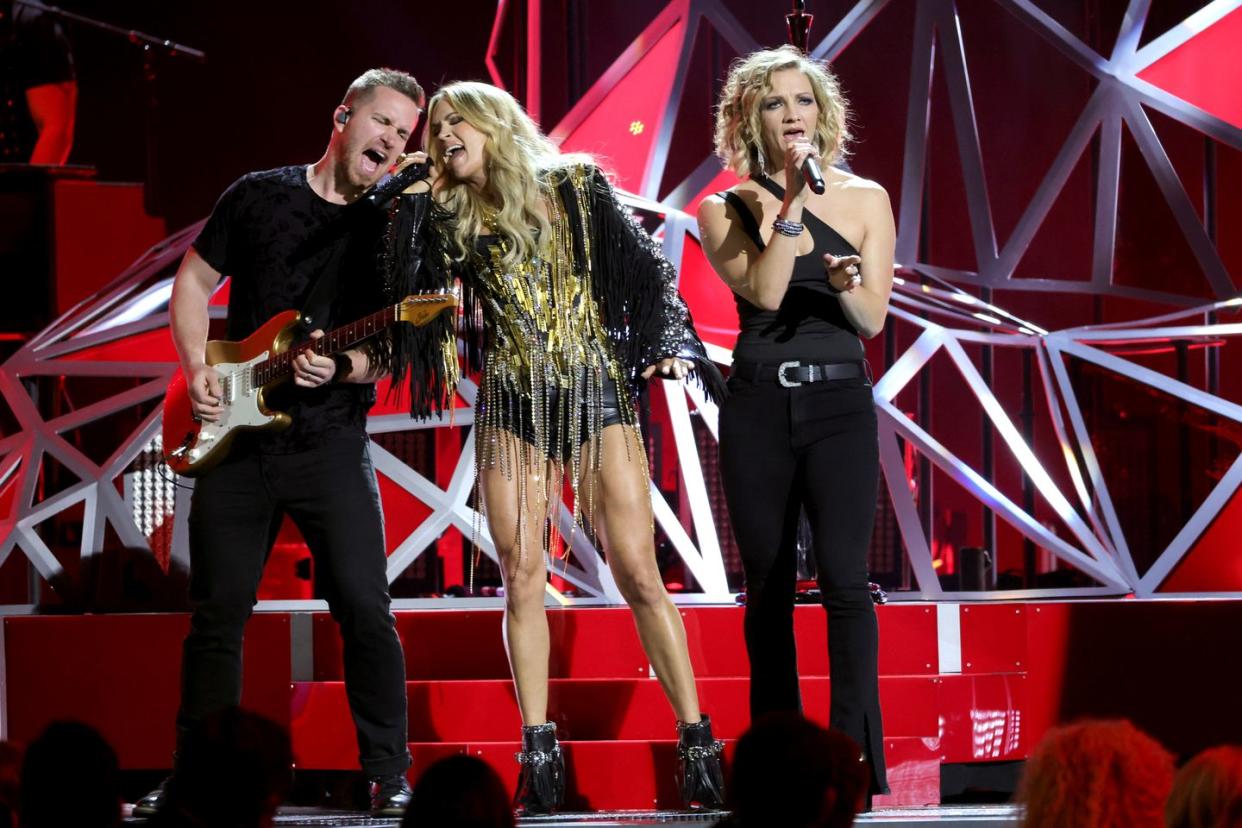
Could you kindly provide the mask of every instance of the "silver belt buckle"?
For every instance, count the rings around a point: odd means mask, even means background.
[[[790,368],[797,368],[801,367],[800,361],[788,361],[781,363],[778,367],[777,377],[779,383],[782,387],[791,388],[801,386],[803,383],[799,381],[790,381],[785,378],[785,371]]]

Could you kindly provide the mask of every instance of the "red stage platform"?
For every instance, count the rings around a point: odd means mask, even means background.
[[[879,664],[892,795],[877,805],[924,805],[939,801],[941,764],[1022,760],[1051,723],[1084,715],[1129,716],[1179,753],[1242,737],[1242,713],[1220,672],[1242,649],[1242,601],[1093,602],[890,605],[879,608],[882,648]],[[180,644],[188,619],[178,614],[98,616],[13,616],[2,619],[4,709],[8,738],[27,742],[54,718],[75,718],[92,723],[113,743],[125,768],[166,768],[172,751]],[[551,713],[566,743],[573,809],[644,809],[677,807],[672,716],[637,642],[628,610],[550,609],[553,638]],[[445,753],[465,750],[487,758],[512,784],[519,721],[500,636],[499,610],[487,609],[400,611],[397,619],[406,654],[414,772]],[[347,771],[356,767],[356,748],[341,681],[340,646],[333,621],[324,613],[258,613],[247,630],[244,705],[290,726],[299,768]],[[703,708],[712,714],[719,735],[731,744],[747,726],[747,663],[742,638],[742,609],[735,607],[683,607]],[[825,721],[831,684],[822,609],[804,605],[796,614],[805,708],[811,717]]]

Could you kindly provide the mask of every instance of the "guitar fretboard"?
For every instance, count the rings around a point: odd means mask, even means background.
[[[315,353],[326,356],[348,349],[384,329],[397,320],[401,302],[351,323],[328,332],[321,338],[308,345]],[[262,387],[290,373],[292,362],[296,355],[306,349],[300,348],[272,356],[252,369],[252,381],[255,388]]]

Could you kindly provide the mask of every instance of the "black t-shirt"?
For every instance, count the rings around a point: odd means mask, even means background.
[[[75,77],[72,56],[67,42],[58,24],[50,17],[30,7],[0,2],[0,163],[25,163],[29,161],[37,140],[37,134],[26,100],[26,90],[39,86],[73,81]]]
[[[230,279],[227,339],[243,340],[278,312],[294,309],[306,312],[304,305],[319,278],[337,279],[337,288],[326,318],[315,320],[315,326],[327,331],[372,313],[386,303],[379,285],[375,256],[385,218],[382,212],[361,204],[346,206],[328,203],[311,189],[304,164],[248,174],[232,184],[222,195],[193,246],[206,262]],[[299,388],[289,381],[264,397],[268,407],[285,411],[293,418],[289,429],[246,435],[242,446],[265,453],[290,453],[318,446],[328,437],[365,434],[366,413],[376,398],[374,385],[330,382],[315,389]]]

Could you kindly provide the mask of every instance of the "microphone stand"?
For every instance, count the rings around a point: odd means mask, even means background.
[[[813,23],[814,15],[805,12],[805,0],[794,0],[791,12],[785,16],[787,25],[789,43],[807,54],[810,30]]]
[[[159,58],[183,58],[201,64],[206,62],[207,56],[203,51],[133,29],[128,29],[33,0],[13,0],[15,6],[26,6],[62,19],[121,37],[133,45],[141,48],[143,53],[143,76],[145,95],[146,178],[144,190],[144,208],[149,215],[160,216],[162,209],[157,196],[156,127],[160,102],[157,83]]]

